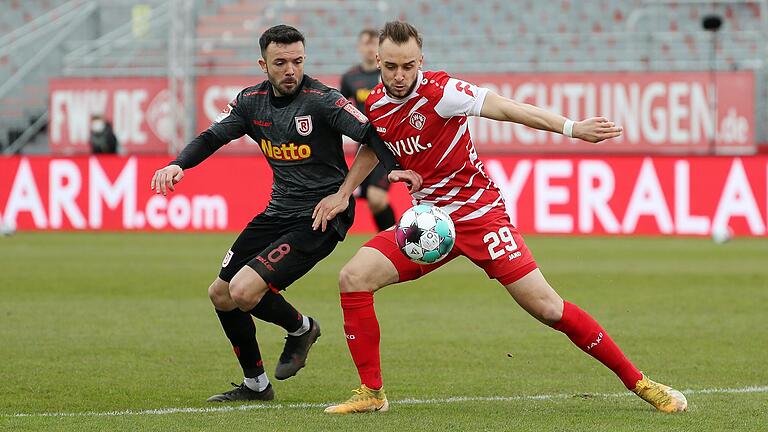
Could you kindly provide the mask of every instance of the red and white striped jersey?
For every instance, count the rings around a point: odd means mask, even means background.
[[[415,203],[436,205],[449,213],[455,222],[467,221],[481,217],[493,208],[504,206],[500,191],[486,174],[474,148],[468,128],[467,115],[479,115],[488,90],[451,77],[444,72],[420,71],[417,83],[411,94],[401,100],[389,97],[381,83],[372,90],[366,102],[366,114],[387,146],[404,169],[412,169],[421,175],[424,181],[422,189],[412,194]]]

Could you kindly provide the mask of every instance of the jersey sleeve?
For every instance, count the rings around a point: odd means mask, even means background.
[[[366,116],[355,107],[353,103],[336,90],[333,90],[324,96],[322,103],[323,107],[323,111],[327,121],[331,128],[340,133],[349,137],[357,142],[361,142],[366,134],[369,122]]]
[[[231,101],[217,117],[212,125],[189,143],[176,158],[168,165],[177,165],[184,169],[192,168],[200,163],[207,158],[224,145],[233,140],[241,137],[246,133],[245,124],[245,118],[241,113],[243,105],[241,92],[236,98]]]
[[[232,100],[216,118],[208,130],[221,140],[227,142],[237,139],[245,135],[247,122],[246,105],[243,101],[243,94],[245,89],[238,94],[236,98]]]
[[[454,78],[445,75],[440,81],[443,88],[438,102],[435,106],[435,110],[437,114],[444,118],[448,118],[456,116],[479,116],[483,105],[484,100],[488,92],[487,88],[479,87],[474,84]]]

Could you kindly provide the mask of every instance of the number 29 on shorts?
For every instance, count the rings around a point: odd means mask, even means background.
[[[490,257],[493,260],[505,255],[505,252],[513,252],[518,249],[518,247],[509,228],[505,226],[500,228],[498,231],[491,231],[484,235],[483,241],[487,246]]]

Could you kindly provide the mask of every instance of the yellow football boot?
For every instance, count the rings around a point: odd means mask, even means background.
[[[633,392],[646,401],[661,411],[667,413],[686,411],[688,406],[686,397],[680,392],[670,387],[653,381],[643,374],[642,379],[638,381]]]
[[[353,390],[354,395],[346,401],[337,405],[327,407],[324,412],[328,413],[341,414],[372,412],[383,412],[388,411],[389,406],[384,389],[377,390],[373,390],[361,384],[361,388]]]

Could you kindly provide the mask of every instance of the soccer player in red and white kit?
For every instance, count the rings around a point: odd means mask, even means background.
[[[407,259],[398,248],[393,229],[381,232],[363,246],[341,271],[339,281],[346,339],[362,383],[349,400],[325,409],[330,413],[387,411],[388,403],[383,389],[379,350],[380,331],[374,308],[373,293],[384,286],[418,278],[460,255],[465,256],[504,286],[517,303],[539,321],[567,335],[574,344],[613,371],[627,388],[663,412],[685,411],[688,403],[682,393],[647,378],[629,361],[607,333],[587,312],[561,298],[546,281],[518,230],[512,225],[499,190],[486,174],[473,145],[467,125],[467,115],[523,124],[536,129],[560,133],[594,143],[621,135],[622,130],[604,118],[592,118],[577,122],[527,104],[519,103],[441,72],[422,72],[422,39],[414,27],[404,22],[388,22],[380,34],[378,62],[383,81],[372,92],[367,101],[366,114],[403,169],[411,169],[423,176],[423,187],[412,194],[415,203],[434,205],[450,214],[457,232],[455,247],[444,260],[434,265],[419,265]],[[315,227],[324,218],[333,216],[339,208],[322,202],[315,211]],[[338,203],[347,203],[348,189],[339,191]]]

